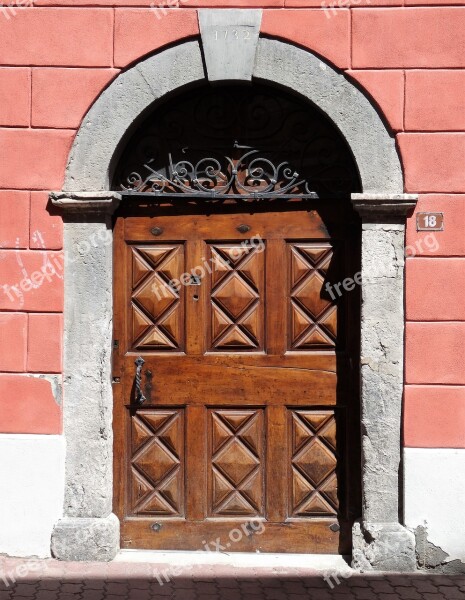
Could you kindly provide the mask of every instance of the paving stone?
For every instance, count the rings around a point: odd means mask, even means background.
[[[357,600],[371,600],[376,597],[375,596],[375,592],[369,587],[365,588],[352,588],[353,597]]]
[[[172,596],[173,600],[192,600],[198,596],[196,594],[194,597],[192,590],[176,590],[173,594]],[[201,594],[200,597],[202,597]]]
[[[155,594],[151,591],[149,590],[137,589],[130,589],[128,592],[128,599],[133,600],[152,600],[155,596],[155,598],[160,594]]]
[[[413,580],[412,582],[414,587],[421,593],[437,593],[437,587],[432,584],[431,581],[417,579],[419,580]]]
[[[36,594],[37,590],[35,585],[31,584],[22,583],[18,583],[14,588],[14,597],[18,596],[19,597],[32,597]]]
[[[101,600],[103,595],[102,591],[98,590],[86,589],[88,590],[84,590],[81,594],[81,600]],[[42,599],[45,600],[49,600],[46,598]],[[36,600],[39,600],[38,596]]]
[[[465,596],[465,594],[457,589],[453,587],[441,585],[438,586],[438,591],[444,595],[449,600],[464,600]]]
[[[279,588],[283,587],[281,581],[277,578],[273,577],[266,578],[262,576],[258,576],[258,580],[263,587],[270,588]]]
[[[388,582],[379,580],[375,581],[369,582],[373,590],[377,593],[394,593],[394,591],[392,587]]]
[[[225,577],[221,577],[216,580],[217,586],[218,584],[219,589],[230,588],[238,588],[239,586],[237,580],[230,578]]]
[[[224,600],[236,600],[241,597],[240,592],[238,589],[223,589],[225,590],[221,590],[221,598]]]
[[[411,588],[403,587],[396,587],[394,588],[400,600],[421,600],[421,596],[417,589],[412,586]]]
[[[55,579],[46,579],[39,582],[39,591],[45,590],[56,590],[60,588],[61,587],[61,583],[59,580]]]
[[[303,583],[305,587],[312,588],[317,588],[328,589],[328,583],[324,581],[323,577],[319,577],[307,578],[302,579],[302,583]]]
[[[62,592],[69,593],[80,593],[82,590],[83,584],[81,583],[71,583],[67,582],[62,585],[61,590]]]
[[[458,583],[459,583],[459,579],[452,576],[450,578],[442,576],[431,576],[430,579],[431,583],[439,588],[440,586],[445,587],[457,587]],[[464,583],[463,578],[459,578],[463,581]]]
[[[363,577],[359,575],[353,575],[353,576],[347,579],[346,582],[347,586],[353,588],[358,587],[362,588],[366,588],[370,587],[369,582],[365,579],[361,578]]]
[[[127,583],[119,582],[111,582],[106,584],[106,593],[109,594],[119,595],[123,596],[127,595],[128,588],[128,584]]]
[[[284,591],[272,588],[266,588],[265,586],[264,591],[267,599],[272,600],[287,600],[287,595]]]
[[[306,589],[302,582],[300,581],[285,581],[283,585],[284,590],[289,594],[304,594],[306,593]]]

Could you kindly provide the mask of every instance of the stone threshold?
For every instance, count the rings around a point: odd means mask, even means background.
[[[278,569],[293,568],[303,568],[318,571],[351,571],[350,564],[351,556],[320,554],[300,554],[246,553],[229,553],[201,551],[172,551],[150,550],[137,550],[129,549],[120,551],[112,562],[131,563],[151,563],[173,565],[226,565],[241,568],[265,567]]]

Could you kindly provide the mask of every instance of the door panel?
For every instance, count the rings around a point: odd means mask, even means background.
[[[182,287],[179,291],[168,285],[171,280],[179,278],[184,271],[184,244],[131,246],[132,261],[131,330],[132,350],[153,350],[162,351],[183,350],[185,330],[184,325],[184,302],[182,296]]]
[[[352,424],[358,423],[357,380],[350,367],[358,345],[357,296],[350,300],[329,293],[326,283],[339,281],[354,267],[349,263],[358,251],[346,223],[323,221],[317,209],[198,214],[164,213],[162,209],[121,213],[115,224],[115,335],[114,372],[115,413],[115,510],[121,519],[123,548],[199,549],[209,540],[221,539],[228,551],[349,552],[350,530],[358,500],[357,434]],[[139,356],[145,360],[139,376],[144,403],[139,405],[135,361]]]
[[[238,410],[234,409],[210,409],[208,413],[209,441],[209,496],[208,517],[265,517],[265,498],[264,479],[265,457],[265,421],[263,409]]]
[[[264,349],[264,317],[265,285],[264,255],[266,249],[261,250],[249,244],[208,244],[208,253],[212,268],[212,272],[209,283],[210,297],[209,310],[211,315],[209,320],[211,325],[209,340],[209,351],[260,351]]]
[[[184,429],[184,411],[180,409],[159,410],[155,409],[140,409],[131,418],[131,493],[132,514],[137,515],[178,516],[184,516],[185,512],[184,501],[184,470],[185,466]]]

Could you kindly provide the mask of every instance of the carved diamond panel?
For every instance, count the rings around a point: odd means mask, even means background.
[[[184,341],[183,309],[179,291],[168,284],[174,279],[178,279],[183,271],[184,261],[183,245],[164,245],[162,246],[146,246],[132,247],[132,348],[144,350],[182,350]]]
[[[333,255],[333,249],[331,245],[322,243],[296,243],[289,244],[290,260],[290,341],[289,350],[301,350],[334,348],[336,344],[337,332],[337,308],[336,304],[337,296],[326,289],[326,277]]]
[[[253,246],[242,244],[217,244],[210,247],[212,263],[211,290],[211,334],[210,349],[222,351],[261,350],[263,346],[264,326],[263,294],[264,286],[264,258],[263,253]]]
[[[290,517],[315,517],[336,516],[338,507],[337,482],[336,468],[337,464],[336,445],[336,421],[333,411],[319,411],[289,410],[291,458],[291,485],[289,502],[290,506]]]
[[[263,492],[264,476],[264,421],[262,409],[244,410],[224,409],[226,410],[212,410],[209,414],[211,431],[210,442],[210,491],[209,512],[210,516],[264,516],[264,496]]]
[[[184,412],[179,409],[170,410],[140,410],[132,417],[131,434],[132,455],[130,472],[131,482],[131,505],[133,514],[169,516],[182,516],[184,512]]]

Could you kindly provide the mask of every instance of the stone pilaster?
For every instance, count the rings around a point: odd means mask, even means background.
[[[62,209],[64,223],[65,273],[64,346],[64,389],[63,414],[66,456],[64,518],[58,522],[52,535],[52,551],[55,557],[65,560],[112,560],[119,548],[119,521],[112,513],[112,480],[113,458],[111,364],[112,322],[112,263],[113,243],[111,216],[121,200],[120,195],[114,192],[60,193],[51,193],[52,204]]]
[[[363,570],[412,571],[416,568],[414,536],[400,522],[401,423],[404,371],[404,273],[405,217],[415,206],[418,197],[411,195],[352,194],[352,204],[362,217],[362,295],[361,326],[361,416],[362,448],[362,519],[354,527],[353,567]]]

